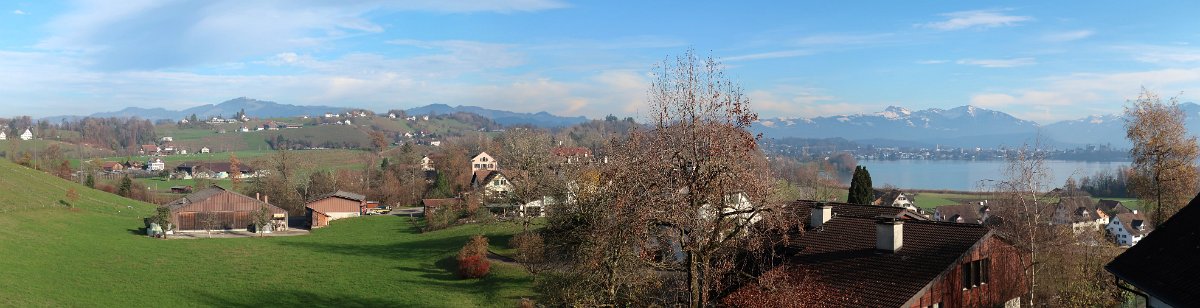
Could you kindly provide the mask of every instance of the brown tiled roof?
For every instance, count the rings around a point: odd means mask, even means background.
[[[901,217],[905,219],[928,220],[926,217],[901,207],[870,205],[863,205],[833,202],[826,202],[825,204],[832,206],[833,217],[848,216],[870,218],[882,216]],[[789,206],[796,214],[807,229],[808,219],[812,208],[817,202],[809,200],[797,200],[790,203]]]
[[[1128,282],[1141,290],[1171,306],[1182,307],[1194,306],[1200,303],[1200,264],[1196,262],[1196,256],[1200,256],[1200,194],[1186,206],[1159,226],[1154,232],[1120,255],[1107,265],[1106,269],[1121,279]]]
[[[952,222],[957,222],[957,218],[961,218],[963,223],[981,223],[982,213],[982,206],[975,204],[960,204],[954,205],[940,206],[935,209],[935,213],[941,215],[943,221]]]
[[[841,215],[826,222],[820,229],[806,232],[788,244],[789,248],[798,253],[787,262],[800,269],[814,271],[823,283],[834,290],[853,290],[856,300],[855,306],[870,307],[900,307],[910,300],[945,271],[957,265],[957,261],[977,244],[991,235],[989,229],[980,225],[911,220],[904,220],[902,229],[903,235],[903,246],[894,253],[876,251],[876,219]],[[840,306],[845,303],[830,302],[830,306]]]
[[[1147,225],[1145,218],[1142,214],[1122,213],[1115,216],[1115,219],[1118,219],[1123,226],[1130,235],[1139,236],[1150,233],[1150,229]],[[1137,227],[1145,227],[1141,229]]]
[[[1062,197],[1059,201],[1055,209],[1055,218],[1059,220],[1058,223],[1074,223],[1090,221],[1094,221],[1100,218],[1096,211],[1095,204],[1091,201],[1090,197]]]
[[[1102,199],[1097,202],[1097,207],[1107,213],[1116,214],[1125,213],[1129,213],[1133,212],[1118,200],[1110,200]]]
[[[323,199],[333,197],[337,197],[353,201],[357,201],[361,202],[365,201],[365,195],[338,190],[338,191],[322,195],[316,198],[309,202],[317,201]]]
[[[552,149],[552,154],[556,156],[562,157],[575,156],[590,156],[591,152],[588,148],[584,147],[556,147]]]

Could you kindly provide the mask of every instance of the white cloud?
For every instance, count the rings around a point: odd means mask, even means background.
[[[1090,30],[1076,30],[1074,31],[1067,31],[1048,33],[1042,36],[1042,40],[1050,42],[1066,42],[1078,40],[1083,39],[1090,37],[1096,33]]]
[[[1022,58],[1002,59],[963,59],[956,61],[956,64],[977,66],[987,68],[1007,68],[1032,65],[1036,64],[1036,60],[1033,58],[1026,57]]]
[[[764,118],[787,117],[811,118],[815,117],[862,113],[868,112],[878,106],[871,104],[860,104],[841,101],[838,97],[824,93],[825,91],[820,89],[791,86],[777,86],[767,89],[752,90],[747,93],[751,100],[751,107]]]
[[[108,71],[174,68],[242,60],[296,50],[327,47],[328,43],[349,37],[386,31],[385,27],[365,18],[368,14],[380,11],[428,11],[449,13],[496,12],[504,13],[534,11],[563,7],[563,3],[553,0],[479,1],[361,1],[346,3],[312,1],[266,2],[226,0],[169,2],[140,0],[118,1],[84,0],[47,24],[51,34],[36,45],[48,51],[78,53],[87,57],[89,67]]]
[[[1132,55],[1135,60],[1148,63],[1168,65],[1187,64],[1196,62],[1200,62],[1200,48],[1184,46],[1169,46],[1140,44],[1142,45],[1125,45],[1116,47],[1117,50],[1126,52]]]
[[[1174,68],[1157,70],[1113,73],[1078,73],[1041,79],[1043,86],[1005,91],[991,91],[975,94],[970,98],[971,104],[991,108],[1006,110],[1015,115],[1044,123],[1075,118],[1081,110],[1087,110],[1093,113],[1119,113],[1126,100],[1136,97],[1141,85],[1167,96],[1173,96],[1181,92],[1186,95],[1200,91],[1195,84],[1200,83],[1200,68]],[[1185,101],[1190,99],[1183,97]]]
[[[28,13],[22,10],[18,9],[13,11],[12,10],[12,14],[19,15],[28,15]]]
[[[1025,16],[1008,15],[1004,13],[1006,10],[994,10],[979,10],[963,11],[940,14],[941,16],[946,17],[946,20],[921,24],[917,26],[945,31],[966,29],[971,28],[991,28],[1005,26],[1013,26],[1022,22],[1033,20],[1033,17]]]
[[[796,50],[787,50],[748,54],[726,57],[721,60],[729,62],[747,61],[769,59],[786,58],[806,56],[814,54],[811,50],[798,49]]]

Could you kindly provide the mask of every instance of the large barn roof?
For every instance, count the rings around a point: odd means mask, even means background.
[[[1127,281],[1152,296],[1172,306],[1179,307],[1190,306],[1200,303],[1200,292],[1195,292],[1200,286],[1200,267],[1194,259],[1200,254],[1200,194],[1189,203],[1189,204],[1156,228],[1152,233],[1117,257],[1106,266],[1107,270],[1123,280]]]

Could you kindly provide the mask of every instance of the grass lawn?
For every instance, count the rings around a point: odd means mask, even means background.
[[[508,223],[463,226],[424,234],[417,232],[413,219],[393,216],[373,216],[337,221],[306,236],[261,238],[177,240],[152,239],[135,234],[143,216],[150,214],[154,206],[92,190],[5,162],[0,162],[0,243],[0,268],[6,269],[0,282],[0,306],[219,306],[377,306],[432,307],[514,306],[519,298],[532,296],[530,276],[517,266],[494,263],[491,275],[481,280],[460,280],[453,273],[453,256],[471,234],[487,234],[496,250],[505,250],[508,239],[521,228],[518,224]],[[54,204],[72,187],[82,195],[73,211]]]

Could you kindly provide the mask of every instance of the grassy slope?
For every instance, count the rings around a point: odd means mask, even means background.
[[[307,236],[270,238],[176,240],[162,241],[133,234],[141,224],[140,216],[148,215],[154,206],[98,192],[5,162],[0,164],[0,209],[10,210],[0,217],[0,268],[7,269],[0,283],[0,306],[138,306],[150,303],[172,306],[454,306],[512,306],[520,296],[531,296],[529,276],[515,266],[494,263],[492,275],[482,280],[461,280],[453,277],[451,258],[470,234],[487,233],[495,245],[504,243],[520,228],[514,224],[469,225],[425,234],[417,233],[409,218],[382,216],[338,221]],[[53,206],[68,187],[75,187],[83,197],[76,212]]]

